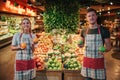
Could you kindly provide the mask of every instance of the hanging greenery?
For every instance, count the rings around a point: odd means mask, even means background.
[[[77,0],[53,0],[55,1],[51,0],[46,0],[45,10],[46,8],[46,10],[43,15],[43,19],[45,27],[45,31],[48,32],[50,32],[54,29],[62,29],[66,30],[67,33],[75,33],[77,29],[79,22],[79,4]]]

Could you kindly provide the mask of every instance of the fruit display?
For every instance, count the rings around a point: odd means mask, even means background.
[[[51,57],[53,58],[49,58],[46,64],[48,70],[61,70],[62,69],[62,65],[60,61],[57,61],[59,60],[55,57]]]
[[[53,51],[55,50],[52,50],[47,53],[48,57],[49,58],[56,57],[57,58],[61,58],[61,52],[59,50]]]
[[[45,54],[50,50],[52,49],[53,45],[51,38],[50,38],[48,34],[47,36],[47,34],[43,32],[44,33],[38,34],[42,36],[37,37],[39,38],[37,39],[36,38],[36,42],[38,40],[37,46],[37,47],[34,52],[34,54]],[[34,40],[34,41],[35,41],[35,40]]]
[[[45,64],[45,68],[43,69],[52,70],[65,70],[63,69],[72,70],[77,70],[81,69],[81,66],[83,59],[84,48],[80,48],[78,47],[78,43],[80,40],[79,35],[74,34],[70,34],[68,35],[64,34],[64,32],[58,34],[57,35],[55,31],[52,32],[55,34],[49,33],[44,33],[46,32],[38,33],[36,34],[37,38],[38,39],[34,39],[34,42],[37,42],[37,47],[35,48],[34,55],[38,57],[41,57],[43,60]]]
[[[76,59],[72,58],[67,60],[66,61],[63,66],[64,66],[64,69],[73,70],[80,70],[81,69],[81,65]]]

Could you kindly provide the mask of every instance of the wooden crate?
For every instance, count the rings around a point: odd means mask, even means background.
[[[37,71],[36,76],[37,74],[36,80],[62,80],[62,71],[60,70],[41,70]]]
[[[64,70],[64,80],[83,80],[85,79],[81,76],[80,72],[82,71],[78,70]]]

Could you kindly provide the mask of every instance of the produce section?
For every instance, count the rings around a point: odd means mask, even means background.
[[[65,80],[69,80],[69,78],[73,78],[71,80],[75,79],[78,80],[82,79],[82,76],[80,74],[81,69],[83,60],[84,46],[83,48],[79,48],[78,46],[80,39],[79,34],[65,34],[65,31],[63,30],[54,30],[50,33],[43,32],[39,33],[36,33],[37,39],[38,37],[38,43],[34,46],[36,47],[34,53],[34,57],[33,57],[35,61],[37,71],[37,75],[36,79],[57,80],[63,80],[63,77]]]
[[[111,40],[112,46],[112,50],[109,52],[108,51],[105,45],[104,47],[101,43],[97,49],[98,51],[97,52],[101,55],[105,55],[106,65],[107,72],[106,72],[108,80],[113,79],[120,80],[120,77],[118,73],[120,69],[119,68],[119,54],[118,54],[120,50],[119,44],[120,44],[117,40],[116,31],[119,29],[115,29],[119,26],[120,11],[120,6],[119,1],[111,0],[91,0],[83,0],[85,1],[79,0],[0,0],[1,7],[0,8],[0,54],[1,52],[0,65],[1,69],[0,80],[13,80],[15,68],[13,68],[16,61],[15,60],[16,51],[11,50],[11,43],[13,36],[15,33],[20,31],[21,30],[20,25],[21,20],[24,16],[30,19],[32,28],[32,33],[33,33],[38,37],[33,39],[29,42],[33,41],[31,47],[32,50],[35,50],[32,57],[30,58],[34,59],[34,61],[36,68],[36,75],[35,80],[85,80],[84,76],[81,75],[82,66],[83,62],[85,48],[84,45],[88,49],[90,48],[85,45],[84,39],[80,38],[82,32],[83,34],[82,36],[84,36],[84,33],[83,29],[86,29],[87,26],[89,26],[88,22],[85,16],[87,11],[88,7],[93,8],[98,11],[97,12],[98,20],[98,24],[110,30]],[[20,42],[20,46],[22,49],[26,49],[28,43],[24,43],[24,39]],[[105,53],[109,53],[109,54],[103,54]],[[115,20],[118,19],[118,21]],[[35,46],[35,48],[32,47]],[[88,51],[91,53],[89,50]]]
[[[54,70],[52,71],[57,70],[80,70],[81,68],[83,58],[84,48],[80,48],[78,47],[79,39],[80,39],[79,34],[72,34],[66,35],[66,34],[62,32],[58,34],[53,34],[53,32],[49,33],[41,32],[43,33],[36,33],[36,35],[38,38],[38,42],[35,49],[34,54],[34,59],[39,58],[37,59],[42,59],[39,61],[43,61],[42,62],[40,66],[45,68],[41,68],[41,69],[37,67],[38,70]],[[56,33],[55,31],[54,33]]]
[[[20,31],[20,22],[23,17],[25,17],[25,16],[10,14],[4,13],[0,13],[0,47],[2,47],[6,45],[11,43],[12,38],[15,33]],[[32,25],[34,28],[34,17],[30,17],[30,20],[33,22]],[[9,41],[6,41],[7,40]]]

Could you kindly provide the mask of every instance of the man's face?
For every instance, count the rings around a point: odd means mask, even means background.
[[[86,16],[86,18],[89,24],[95,24],[97,21],[97,16],[95,12],[93,11],[89,12],[88,12]]]

